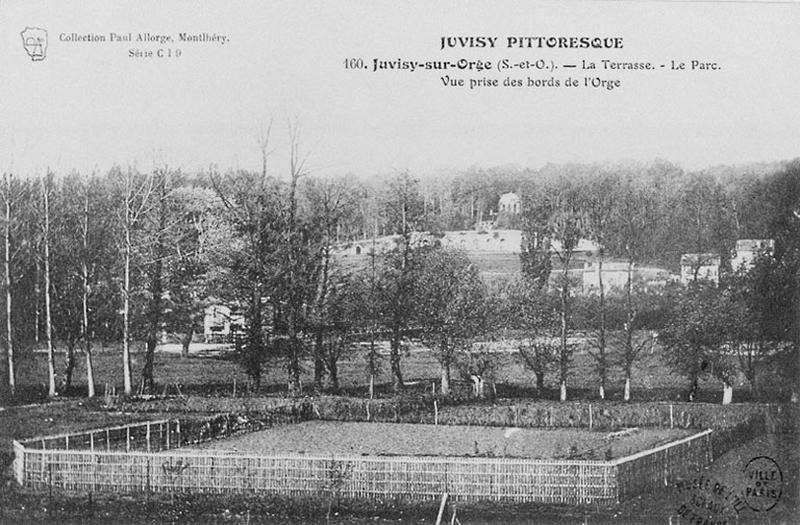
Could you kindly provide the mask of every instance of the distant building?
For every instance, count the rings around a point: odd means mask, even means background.
[[[753,267],[756,258],[761,254],[772,254],[775,246],[775,241],[772,239],[742,239],[737,241],[734,256],[731,261],[734,272],[743,266],[746,271]]]
[[[682,255],[680,263],[681,267],[681,283],[686,284],[697,281],[703,280],[712,282],[718,285],[721,263],[721,259],[719,255],[711,253],[688,253]]]
[[[231,309],[229,306],[219,304],[207,306],[204,313],[204,331],[203,333],[205,342],[221,342],[226,341],[235,333],[244,329],[244,314]]]
[[[602,277],[604,290],[609,291],[613,289],[623,289],[627,283],[628,275],[628,266],[627,262],[612,262],[608,261],[603,263],[602,268]],[[598,293],[601,274],[600,267],[596,262],[588,261],[584,262],[583,279],[583,294]],[[634,265],[633,272],[637,271]]]
[[[510,193],[506,193],[500,196],[498,207],[500,213],[504,213],[514,215],[521,213],[521,200],[518,194],[511,192]]]

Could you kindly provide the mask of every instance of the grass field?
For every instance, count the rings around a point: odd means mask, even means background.
[[[690,435],[689,431],[652,429],[639,430],[628,435],[614,437],[606,433],[575,429],[535,429],[388,423],[363,423],[324,421],[309,421],[296,424],[274,427],[267,430],[238,435],[222,440],[202,444],[192,448],[222,450],[247,454],[271,455],[283,453],[323,455],[328,454],[438,456],[527,458],[534,459],[612,459],[657,446]]]
[[[195,355],[185,359],[172,352],[157,352],[155,362],[155,376],[160,394],[166,386],[170,393],[176,393],[175,384],[180,385],[182,393],[232,395],[235,381],[238,395],[245,393],[249,378],[231,356],[211,357]],[[506,351],[494,353],[495,370],[493,374],[499,397],[534,397],[558,400],[558,370],[551,370],[545,377],[545,392],[535,392],[535,375],[523,366],[513,341],[497,341],[491,344]],[[633,367],[632,396],[634,400],[685,400],[689,381],[671,369],[662,349],[657,347],[653,352],[643,354]],[[31,402],[45,399],[47,373],[46,355],[39,353],[20,353],[17,375],[21,401]],[[440,380],[439,364],[433,353],[418,345],[413,345],[402,357],[403,376],[413,390],[430,390],[432,382]],[[574,353],[568,377],[568,399],[598,399],[599,380],[594,358],[583,349],[585,345]],[[366,353],[362,346],[347,353],[339,363],[340,384],[344,393],[366,396],[369,379],[366,373]],[[760,400],[775,402],[786,400],[788,387],[778,380],[773,367],[764,367],[759,378],[761,389],[758,397],[754,397],[747,384],[740,379],[734,386],[734,402]],[[102,394],[106,384],[122,389],[122,357],[118,348],[96,349],[94,356],[95,378],[98,394]],[[285,362],[277,357],[267,361],[263,369],[261,394],[286,392],[287,376]],[[606,391],[608,400],[622,400],[624,377],[618,349],[612,348],[609,354],[610,366]],[[698,401],[720,402],[722,394],[722,383],[709,376],[701,379]],[[378,395],[390,395],[391,378],[388,358],[385,354],[380,357],[381,368],[376,380]],[[73,380],[74,389],[71,395],[80,396],[86,393],[85,367],[83,356],[79,354]],[[132,353],[134,383],[138,384],[145,357],[140,350]],[[302,382],[307,390],[313,385],[313,365],[308,359],[303,362]],[[57,373],[63,376],[64,354],[56,354]],[[5,387],[0,387],[0,406],[9,403],[4,398]],[[464,381],[457,366],[453,370],[453,379]],[[0,364],[0,377],[5,377],[5,359]],[[462,389],[469,391],[468,383],[464,382]]]

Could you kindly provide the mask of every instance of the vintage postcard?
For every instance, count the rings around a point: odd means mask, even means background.
[[[747,1],[464,1],[383,3],[371,1],[0,1],[0,522],[179,523],[794,523],[798,520],[800,352],[800,3]]]

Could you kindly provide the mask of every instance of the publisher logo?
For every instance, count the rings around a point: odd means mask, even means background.
[[[47,30],[35,27],[26,27],[21,33],[22,40],[24,49],[30,57],[33,62],[45,60],[48,41]]]

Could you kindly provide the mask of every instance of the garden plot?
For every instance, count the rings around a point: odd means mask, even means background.
[[[625,432],[598,432],[580,429],[541,429],[387,423],[339,422],[314,420],[235,436],[184,448],[215,450],[233,453],[268,456],[286,454],[329,455],[422,456],[494,457],[541,459],[614,459],[662,445],[689,435],[689,431],[674,429],[636,429]]]

